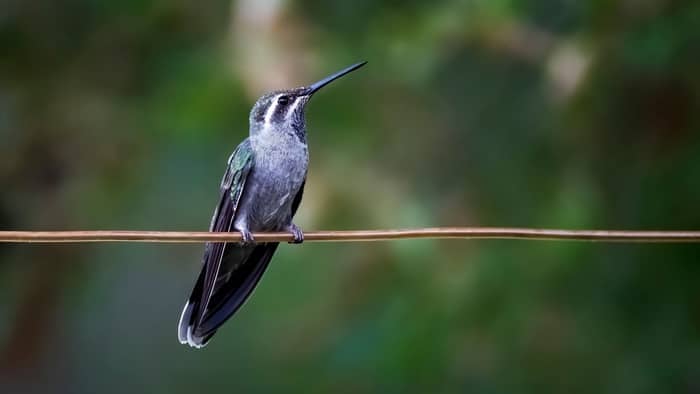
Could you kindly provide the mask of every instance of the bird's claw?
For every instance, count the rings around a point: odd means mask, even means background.
[[[293,244],[299,244],[303,243],[304,239],[304,235],[302,230],[299,227],[292,223],[288,228],[287,231],[291,232],[292,233],[294,238],[293,241],[289,241],[288,243]]]
[[[254,243],[255,241],[254,237],[251,232],[246,229],[242,229],[238,231],[241,233],[241,237],[242,239],[240,243],[243,245],[246,245]]]

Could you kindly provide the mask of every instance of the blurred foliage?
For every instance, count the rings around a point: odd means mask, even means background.
[[[0,8],[0,229],[206,229],[216,199],[217,187],[228,154],[247,134],[247,111],[263,89],[302,85],[360,59],[370,65],[315,97],[308,110],[311,170],[297,222],[307,229],[390,228],[404,226],[469,225],[628,229],[698,229],[700,220],[700,3],[691,1],[452,0],[443,2],[355,1],[93,1],[36,2],[5,0]],[[421,241],[283,246],[252,298],[202,352],[177,344],[175,323],[199,269],[201,245],[85,245],[41,246],[0,245],[0,392],[188,392],[220,389],[248,392],[555,392],[646,393],[700,391],[700,266],[698,245],[632,245],[499,241]]]

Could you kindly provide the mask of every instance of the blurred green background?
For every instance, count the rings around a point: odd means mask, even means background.
[[[561,0],[343,1],[238,0],[234,1],[1,1],[0,12],[0,229],[85,229],[206,230],[228,155],[247,134],[247,114],[255,99],[267,90],[304,85],[356,61],[369,60],[369,65],[315,96],[307,109],[311,163],[304,201],[295,220],[305,229],[359,229],[459,225],[678,230],[700,229],[700,2],[652,0],[584,1]],[[281,247],[252,298],[202,352],[178,344],[175,324],[200,268],[202,245],[141,244],[0,245],[0,393],[249,392],[700,393],[700,247],[696,245],[600,244],[557,242],[408,240],[376,243],[314,243]]]

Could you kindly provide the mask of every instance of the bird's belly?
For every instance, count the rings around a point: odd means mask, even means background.
[[[292,215],[291,210],[292,204],[304,181],[306,174],[307,160],[302,159],[280,158],[263,163],[258,162],[248,182],[256,185],[251,190],[249,203],[250,208],[248,218],[251,229],[258,231],[270,231],[281,230],[291,223]]]

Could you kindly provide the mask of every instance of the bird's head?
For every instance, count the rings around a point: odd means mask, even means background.
[[[306,105],[314,93],[333,81],[363,66],[367,62],[361,62],[348,67],[308,86],[268,93],[259,98],[253,107],[250,114],[250,131],[252,135],[264,132],[278,132],[293,133],[303,139],[305,138],[305,125],[304,110]]]

